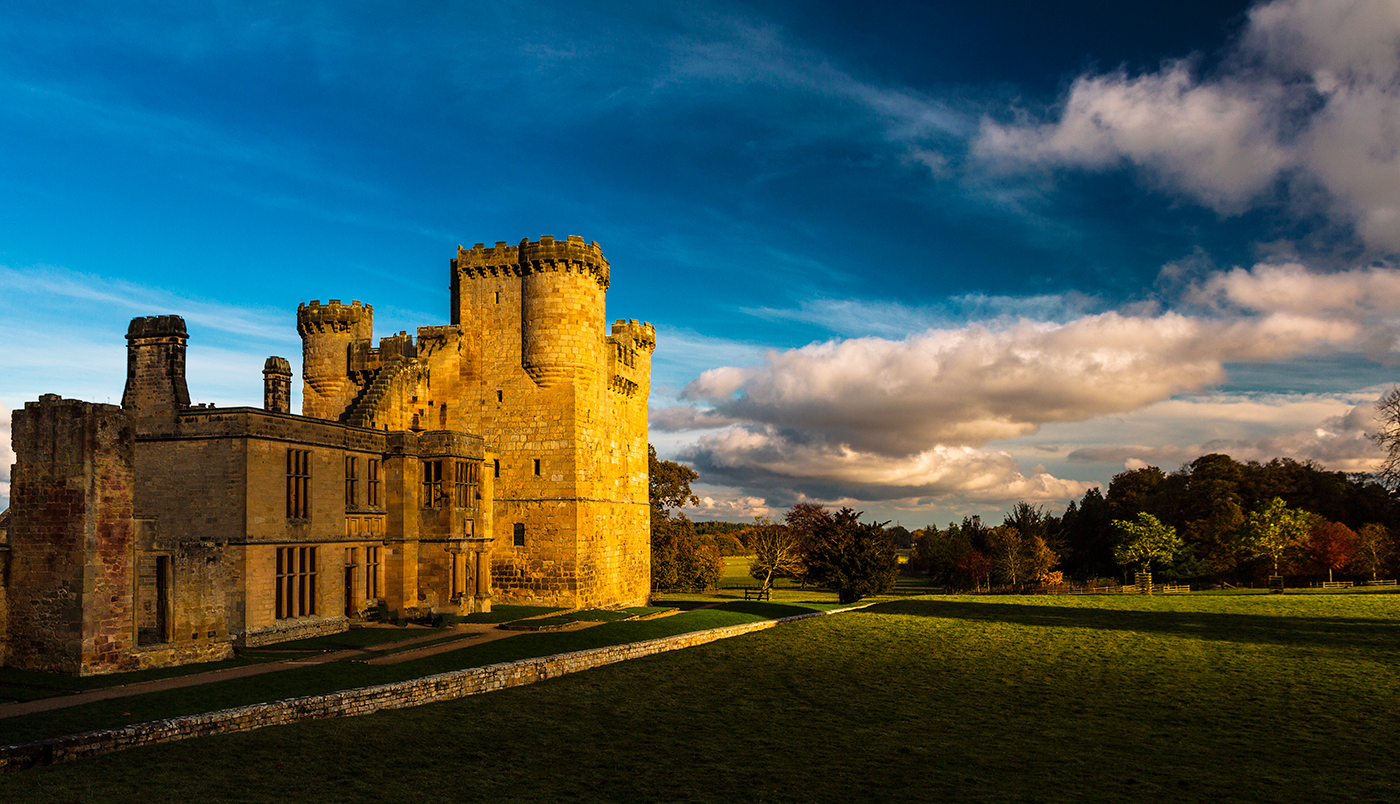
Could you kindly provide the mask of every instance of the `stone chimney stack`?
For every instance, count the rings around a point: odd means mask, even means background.
[[[281,413],[290,413],[290,394],[292,373],[289,361],[282,357],[272,356],[267,359],[263,370],[264,380],[264,409],[270,412]]]
[[[128,341],[128,373],[121,407],[140,416],[169,415],[190,405],[185,373],[186,344],[188,337],[184,320],[179,315],[132,318],[126,337]]]

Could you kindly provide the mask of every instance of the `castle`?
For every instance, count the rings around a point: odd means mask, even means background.
[[[134,318],[127,333],[128,371],[121,407],[44,396],[13,413],[12,501],[0,524],[0,663],[26,669],[85,675],[225,658],[238,646],[251,646],[344,630],[350,621],[381,607],[407,614],[488,611],[493,600],[577,608],[645,604],[650,592],[647,414],[654,327],[623,319],[604,330],[609,264],[596,243],[546,238],[462,249],[451,262],[451,323],[373,339],[373,308],[358,301],[302,304],[296,314],[302,345],[302,415],[290,413],[292,367],[282,356],[266,359],[263,408],[191,405],[185,378],[187,328],[179,316]]]

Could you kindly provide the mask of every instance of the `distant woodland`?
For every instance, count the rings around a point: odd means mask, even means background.
[[[912,532],[897,526],[884,529],[895,548],[909,549],[908,570],[928,574],[934,584],[951,589],[1023,589],[1061,584],[1130,583],[1136,571],[1151,571],[1158,582],[1212,585],[1265,585],[1272,574],[1286,577],[1290,587],[1316,581],[1389,579],[1400,575],[1400,501],[1370,475],[1348,475],[1289,459],[1241,463],[1224,454],[1208,454],[1170,473],[1153,466],[1116,474],[1106,490],[1092,489],[1057,516],[1027,503],[1017,503],[999,524],[971,516],[942,528],[932,525]],[[695,523],[694,534],[715,551],[733,555],[745,549],[756,532],[785,524],[765,521],[754,525],[717,522]],[[786,525],[798,527],[816,506],[802,505],[789,512]]]

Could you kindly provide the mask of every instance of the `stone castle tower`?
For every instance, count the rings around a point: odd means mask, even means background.
[[[261,408],[191,404],[185,377],[187,329],[179,315],[136,317],[127,331],[128,372],[121,408],[44,395],[11,414],[15,454],[11,509],[0,513],[0,665],[84,675],[228,658],[236,645],[253,646],[342,631],[365,617],[428,617],[490,610],[493,600],[583,608],[645,604],[650,592],[647,401],[654,328],[634,320],[604,325],[609,266],[596,243],[546,237],[512,246],[460,248],[451,263],[452,323],[373,339],[373,308],[358,301],[300,304],[296,323],[303,342],[303,414],[290,412],[293,366],[281,356],[266,358]]]
[[[491,568],[495,599],[567,606],[634,605],[647,601],[650,586],[647,428],[650,364],[656,332],[650,324],[620,319],[607,330],[604,308],[610,268],[598,245],[574,236],[560,242],[547,235],[537,241],[462,248],[451,262],[451,325],[419,328],[415,337],[402,332],[372,341],[373,310],[371,305],[311,302],[298,307],[298,330],[303,340],[303,415],[376,430],[457,431],[480,435],[495,456],[485,468],[495,482]]]

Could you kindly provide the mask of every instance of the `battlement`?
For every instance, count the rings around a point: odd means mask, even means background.
[[[181,316],[175,315],[165,315],[161,316],[138,317],[131,320],[126,337],[129,341],[141,338],[154,338],[171,337],[188,338],[185,322]]]
[[[468,276],[523,276],[530,273],[550,271],[563,271],[591,275],[605,291],[610,284],[610,267],[597,242],[586,243],[581,236],[571,235],[564,240],[556,240],[553,236],[545,235],[535,242],[525,239],[516,246],[507,245],[506,241],[497,241],[492,248],[478,242],[470,250],[458,246],[458,256],[451,261],[454,272]]]
[[[373,318],[373,306],[354,299],[350,305],[343,305],[339,299],[331,299],[326,305],[314,300],[308,303],[298,305],[297,314],[297,328],[299,335],[304,336],[313,333],[358,331],[363,327],[367,337]]]
[[[618,319],[613,324],[611,330],[613,336],[626,336],[631,338],[639,348],[644,348],[649,352],[654,351],[656,344],[656,337],[655,328],[650,322],[640,322],[635,319]]]

